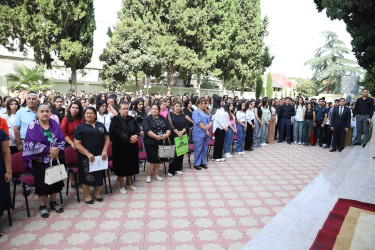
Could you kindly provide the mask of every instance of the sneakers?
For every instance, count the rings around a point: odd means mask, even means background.
[[[126,194],[126,189],[124,188],[120,188],[119,186],[119,190],[121,192],[119,193]],[[147,178],[146,181],[147,183]]]
[[[163,181],[163,178],[158,175],[155,177],[153,178],[157,180],[159,181]]]
[[[221,158],[220,161],[223,162],[225,161],[225,158]]]
[[[294,141],[293,144],[297,144],[297,141]]]
[[[298,142],[298,145],[302,145],[302,143],[300,142]]]
[[[168,177],[172,177],[174,175],[168,172]]]
[[[267,146],[267,143],[263,143],[259,146]]]
[[[137,190],[137,187],[136,187],[132,185],[128,186],[130,185],[126,185],[125,188],[125,189],[134,191]]]
[[[151,176],[147,176],[146,178],[146,182],[149,183],[151,183]]]
[[[178,175],[182,175],[183,173],[180,171],[176,171],[177,176]]]
[[[227,158],[233,158],[233,157],[230,153],[226,153],[225,156]]]
[[[223,160],[219,159],[212,159],[216,162],[221,162]]]

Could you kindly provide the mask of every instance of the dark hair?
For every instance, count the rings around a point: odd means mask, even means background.
[[[133,110],[136,110],[134,111],[139,112],[138,108],[138,104],[142,102],[144,107],[143,108],[141,112],[143,116],[144,115],[145,116],[146,114],[144,102],[144,99],[142,98],[137,98],[133,103]]]
[[[79,111],[77,114],[76,118],[80,120],[83,118],[83,108],[80,102],[78,101],[72,101],[68,108],[67,113],[67,119],[68,123],[70,121],[74,121],[74,117],[72,117],[70,110],[73,104],[74,105],[78,105]]]
[[[237,111],[242,111],[242,112],[246,111],[246,102],[247,101],[243,100],[239,102]],[[245,109],[242,109],[242,104],[245,104]]]
[[[266,107],[266,106],[268,102],[268,98],[264,97],[262,100],[262,106],[265,107]]]
[[[314,105],[310,102],[306,104],[306,111],[307,113],[308,109],[309,104],[311,107],[311,111],[314,111]]]
[[[96,101],[96,97],[98,96],[94,95],[90,97],[90,101],[89,101],[91,105],[94,105]]]
[[[341,98],[339,99],[335,99],[334,102],[338,102],[342,99],[343,99],[345,98]]]
[[[343,100],[346,101],[346,99],[344,98],[340,98],[339,101]]]
[[[150,108],[152,109],[153,106],[156,106],[160,114],[161,109],[159,104],[156,102],[154,102],[151,106]]]
[[[258,106],[261,102],[260,98],[259,100],[258,98],[255,102],[255,108],[258,108]]]
[[[54,98],[54,102],[58,99],[62,99],[64,102],[64,98],[61,96],[55,96]]]
[[[11,114],[10,106],[12,102],[16,102],[17,104],[17,112],[20,108],[20,103],[14,98],[11,99],[6,102],[6,107],[8,116],[12,115]]]
[[[362,92],[366,90],[367,91],[369,91],[368,88],[364,88],[363,87]]]
[[[107,106],[107,104],[105,100],[101,100],[97,102],[96,107],[97,112],[101,113],[99,111],[99,110],[101,106],[105,104]],[[108,113],[107,107],[105,111],[104,114],[106,114]]]
[[[269,109],[271,109],[271,107],[274,107],[275,109],[276,101],[275,99],[270,99],[269,102]],[[274,106],[272,106],[272,103],[274,100],[275,102]]]
[[[51,102],[47,100],[46,99],[43,103],[43,105],[48,105],[49,106],[50,104],[50,108],[52,112],[53,107],[52,102]]]
[[[229,110],[231,105],[233,105],[233,103],[229,102],[225,105],[225,110],[228,114],[231,122],[234,118],[234,114],[233,114],[234,112],[232,108],[232,111]]]
[[[7,98],[13,98],[10,96],[4,96],[3,101],[5,103]]]
[[[95,122],[97,119],[97,111],[94,107],[88,106],[90,107],[86,107],[84,111],[84,115],[88,110],[92,110],[94,112],[95,116]]]
[[[186,99],[184,102],[184,107],[187,108],[188,108],[188,104],[192,101],[190,99]]]
[[[217,109],[221,108],[220,107],[220,103],[223,99],[223,98],[215,94],[214,94],[212,98],[213,98],[214,102],[213,104],[212,115],[214,115],[216,113]]]

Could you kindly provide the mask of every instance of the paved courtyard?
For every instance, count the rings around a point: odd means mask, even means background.
[[[207,170],[198,171],[190,169],[185,158],[183,175],[166,178],[163,182],[154,181],[150,184],[145,183],[145,173],[142,166],[141,173],[136,178],[137,190],[124,195],[119,193],[116,177],[112,175],[113,194],[103,195],[105,201],[101,203],[97,202],[93,205],[87,205],[83,202],[77,203],[73,189],[68,198],[63,194],[65,211],[62,215],[51,211],[49,219],[41,219],[38,212],[39,202],[33,193],[29,196],[31,217],[27,218],[21,187],[17,187],[19,191],[16,200],[16,208],[13,212],[13,226],[8,228],[6,212],[0,221],[5,234],[0,240],[0,249],[149,249],[240,249],[318,174],[337,154],[318,147],[307,147],[275,143],[241,156],[237,155],[223,163],[209,161]],[[81,189],[81,199],[83,194]]]

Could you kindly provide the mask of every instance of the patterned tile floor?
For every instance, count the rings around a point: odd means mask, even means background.
[[[6,215],[0,219],[5,235],[0,240],[0,249],[169,249],[240,249],[318,174],[337,154],[318,147],[307,147],[275,143],[241,156],[237,155],[223,163],[209,162],[207,170],[198,171],[190,170],[185,159],[183,175],[166,178],[161,182],[154,181],[150,184],[145,183],[145,174],[143,170],[136,178],[137,190],[124,195],[119,193],[115,176],[112,176],[113,193],[108,195],[102,194],[106,202],[87,205],[82,202],[77,203],[73,191],[68,197],[64,196],[65,213],[59,214],[51,211],[49,219],[41,219],[39,215],[37,197],[31,194],[29,198],[31,209],[31,218],[27,217],[22,196],[19,191],[16,200],[16,208],[13,212],[13,226],[8,228]]]

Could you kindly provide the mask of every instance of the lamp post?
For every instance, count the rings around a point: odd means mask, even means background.
[[[148,95],[148,91],[151,87],[151,84],[148,84],[147,77],[146,73],[145,75],[145,82],[144,89],[146,89],[146,95]]]

